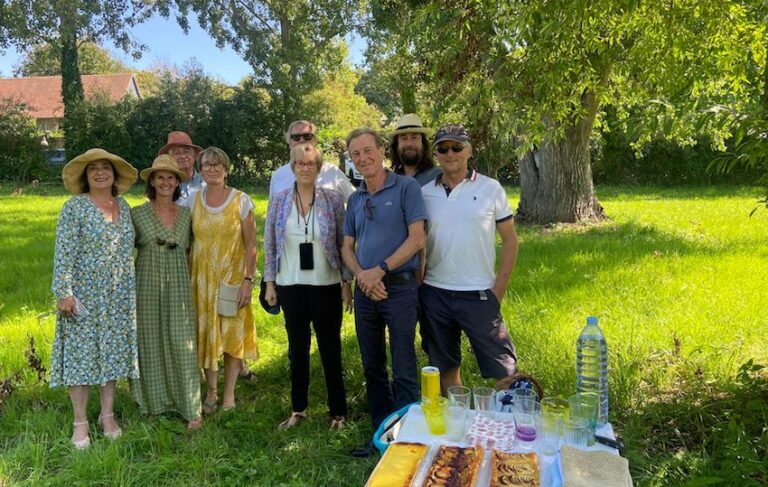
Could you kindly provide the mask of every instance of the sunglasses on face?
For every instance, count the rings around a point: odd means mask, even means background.
[[[312,133],[297,133],[295,134],[291,134],[290,136],[291,140],[296,141],[302,140],[306,141],[312,141],[315,135]]]
[[[171,241],[167,241],[164,239],[158,237],[156,240],[157,245],[161,246],[167,246],[168,250],[172,250],[178,247],[178,243]]]
[[[464,150],[465,146],[458,144],[460,145],[445,146],[441,146],[436,148],[436,151],[441,154],[445,154],[449,152],[450,149],[453,153],[458,153]]]

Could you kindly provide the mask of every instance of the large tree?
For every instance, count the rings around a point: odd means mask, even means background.
[[[14,46],[20,50],[43,44],[53,45],[58,52],[62,84],[62,94],[64,105],[64,132],[75,129],[69,122],[78,103],[83,100],[83,89],[80,72],[78,46],[84,41],[96,43],[109,38],[119,47],[136,55],[143,46],[133,41],[129,31],[131,27],[144,20],[151,14],[152,3],[139,0],[134,1],[112,0],[93,1],[87,0],[6,0],[0,6],[0,49]]]
[[[61,74],[60,51],[60,46],[56,44],[41,44],[30,49],[21,60],[18,66],[14,67],[14,75],[26,77],[35,76],[55,76]],[[92,74],[124,73],[131,69],[106,49],[91,42],[81,42],[78,48],[78,64],[81,75]]]
[[[161,3],[161,12],[168,16],[174,12],[182,28],[188,27],[188,15],[190,11],[195,12],[200,25],[208,30],[219,45],[228,44],[252,66],[255,80],[267,88],[271,95],[273,103],[279,104],[276,111],[284,114],[283,124],[303,115],[303,96],[320,85],[325,68],[337,65],[342,61],[339,56],[338,44],[334,42],[348,32],[357,12],[358,2],[351,0],[295,0],[290,2],[267,0],[167,0]]]
[[[718,117],[705,116],[706,109],[718,102],[742,103],[749,95],[745,85],[750,64],[764,65],[765,26],[751,21],[742,2],[685,0],[667,1],[610,0],[570,1],[467,0],[420,2],[389,0],[374,15],[374,27],[381,18],[388,31],[375,31],[375,36],[395,35],[399,46],[411,54],[420,67],[414,80],[440,119],[463,119],[479,134],[494,134],[493,140],[504,142],[509,160],[518,155],[522,197],[516,214],[519,220],[538,223],[571,222],[604,217],[603,210],[596,198],[591,175],[589,140],[602,106],[612,105],[622,114],[629,108],[643,116],[630,122],[643,139],[658,130],[681,139],[696,130],[711,132],[718,141],[729,135]],[[399,19],[396,27],[386,26],[393,16]]]

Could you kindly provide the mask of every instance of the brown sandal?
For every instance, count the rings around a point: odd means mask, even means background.
[[[289,418],[279,424],[278,428],[282,430],[288,429],[298,425],[301,421],[307,417],[306,412],[293,412]]]

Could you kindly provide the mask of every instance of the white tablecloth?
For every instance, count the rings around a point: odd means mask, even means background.
[[[416,442],[426,444],[432,447],[422,463],[412,485],[421,485],[425,477],[438,446],[444,444],[448,445],[469,446],[465,441],[451,441],[442,436],[429,433],[420,405],[413,405],[395,430],[394,442]],[[560,473],[559,455],[543,455],[535,448],[541,470],[541,487],[562,487],[562,477]],[[490,467],[490,453],[487,451],[476,482],[477,487],[489,485]],[[615,439],[614,432],[611,424],[607,423],[597,429],[597,435]],[[602,444],[597,443],[585,449],[590,450],[599,450],[611,452],[618,455],[618,451]],[[467,417],[465,432],[469,427],[476,413],[472,409]],[[507,413],[497,413],[497,420],[512,420],[512,415]],[[515,447],[511,451],[532,451]]]

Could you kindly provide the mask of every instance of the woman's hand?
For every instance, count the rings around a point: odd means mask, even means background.
[[[265,299],[267,303],[271,306],[276,306],[278,298],[277,297],[277,293],[274,281],[267,281],[266,284],[265,295]]]
[[[238,296],[238,307],[241,308],[250,305],[252,298],[252,281],[244,279],[241,285],[240,290]]]
[[[343,308],[346,312],[353,312],[353,298],[351,288],[351,282],[342,282],[341,285]]]
[[[74,316],[75,312],[75,300],[74,296],[69,296],[58,301],[56,305],[58,312],[65,317],[69,317]]]

